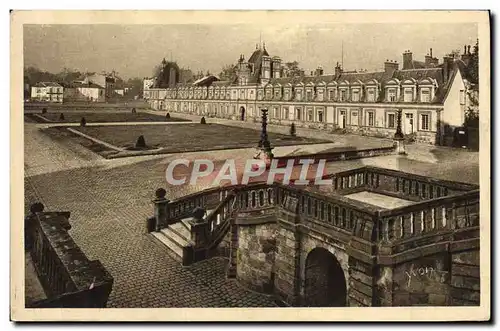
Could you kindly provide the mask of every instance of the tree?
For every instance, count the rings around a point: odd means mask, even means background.
[[[296,124],[292,123],[290,129],[290,134],[291,136],[295,136],[296,134],[296,130],[295,125]]]
[[[455,49],[451,51],[449,55],[450,56],[453,58],[460,58],[461,53],[460,49]]]
[[[473,48],[473,52],[472,52],[470,61],[468,67],[468,71],[469,79],[472,83],[477,84],[479,81],[479,41],[478,38],[475,45]]]
[[[194,82],[194,75],[192,71],[189,69],[183,68],[181,69],[180,70],[179,79],[180,83],[187,84],[185,83],[190,83]]]
[[[299,64],[297,61],[294,61],[290,62],[286,62],[284,68],[285,72],[288,77],[301,76],[303,75],[303,68],[302,70],[299,66]]]
[[[233,82],[237,77],[237,67],[234,65],[226,65],[224,66],[223,66],[221,71],[219,74],[219,78],[224,81],[229,81]]]
[[[139,136],[136,142],[135,147],[138,148],[146,148],[146,144],[145,139],[143,135],[142,135],[140,136]]]

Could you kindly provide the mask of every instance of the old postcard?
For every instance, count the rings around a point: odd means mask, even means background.
[[[417,321],[489,320],[490,316],[490,32],[488,11],[12,11],[11,16],[11,126],[12,130],[11,319],[18,321]]]

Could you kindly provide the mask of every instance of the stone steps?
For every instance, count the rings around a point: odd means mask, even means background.
[[[184,247],[194,244],[191,240],[191,218],[186,218],[176,223],[172,224],[158,232],[152,232],[151,234],[160,242],[167,248],[171,256],[177,261],[182,263],[183,259],[183,255]],[[206,215],[209,215],[213,210],[208,210]]]

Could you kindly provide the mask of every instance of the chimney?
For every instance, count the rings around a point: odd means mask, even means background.
[[[316,70],[316,76],[322,76],[324,72],[321,66],[319,66]]]
[[[466,55],[467,53],[467,45],[464,45],[464,51],[463,55]]]
[[[468,55],[472,54],[470,52],[471,45],[468,45],[468,53],[467,51]]]
[[[444,56],[443,59],[443,78],[445,83],[449,82],[448,81],[453,64],[453,58],[450,56]]]
[[[430,50],[429,54],[425,56],[425,62],[426,66],[431,66],[429,65],[433,64],[432,48],[430,48]]]
[[[403,54],[403,65],[402,69],[404,70],[407,69],[411,69],[413,68],[413,64],[412,53],[410,50],[406,50]]]
[[[314,71],[311,71],[310,74],[310,76],[314,76]]]
[[[395,61],[390,60],[386,60],[384,64],[384,71],[391,77],[394,72],[394,71],[398,70],[399,66],[399,64]]]

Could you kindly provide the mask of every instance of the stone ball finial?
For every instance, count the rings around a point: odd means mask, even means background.
[[[194,218],[198,220],[202,220],[205,214],[205,209],[204,209],[200,207],[196,207],[193,211],[192,214],[193,218]]]
[[[33,203],[30,207],[30,212],[34,214],[36,213],[43,212],[44,208],[45,208],[43,204],[40,202],[35,202],[37,203]]]
[[[160,188],[156,190],[155,193],[156,198],[160,199],[164,199],[166,195],[167,192],[166,191],[164,188]]]

